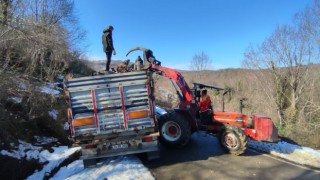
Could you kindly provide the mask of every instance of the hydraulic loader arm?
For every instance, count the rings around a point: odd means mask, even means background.
[[[145,63],[145,65],[150,62],[149,69],[150,71],[160,75],[166,77],[175,82],[175,83],[181,91],[182,95],[177,90],[177,94],[179,95],[181,102],[179,106],[181,108],[185,108],[192,103],[193,97],[193,95],[187,83],[184,79],[184,78],[180,73],[173,69],[166,67],[160,66],[159,60],[158,62],[153,55],[153,52],[149,49],[148,49],[141,47],[136,47],[128,51],[127,56],[132,52],[136,50],[142,50]]]
[[[150,70],[160,75],[168,78],[175,82],[175,83],[179,88],[182,94],[183,98],[182,100],[187,101],[185,102],[191,103],[193,99],[193,96],[191,91],[187,83],[184,79],[184,78],[180,73],[173,69],[166,67],[160,66],[153,64],[152,65],[150,68]]]

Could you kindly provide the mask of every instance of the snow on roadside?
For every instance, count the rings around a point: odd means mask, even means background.
[[[33,146],[30,144],[20,140],[18,140],[19,144],[17,147],[11,147],[14,149],[10,151],[5,150],[1,150],[0,153],[2,155],[9,156],[17,159],[21,159],[25,158],[28,160],[35,159],[39,159],[39,155],[42,148],[40,147]],[[12,146],[14,146],[13,143]]]
[[[70,148],[70,149],[66,146],[62,146],[58,147],[53,147],[54,151],[53,153],[48,152],[50,151],[45,150],[40,153],[40,157],[49,163],[45,165],[41,171],[37,171],[26,179],[31,180],[43,179],[47,174],[48,173],[50,174],[52,170],[60,165],[63,161],[76,152],[80,150],[80,147]]]
[[[66,178],[76,174],[84,170],[83,160],[77,160],[75,161],[74,161],[68,165],[60,168],[60,169],[51,179],[51,180],[55,180],[66,179]]]
[[[150,172],[135,155],[131,155],[129,156],[122,156],[109,158],[102,162],[98,163],[97,167],[84,169],[83,162],[82,160],[77,160],[66,166],[61,168],[51,179],[71,179],[69,180],[78,179],[104,179],[106,178],[110,180],[115,179],[115,180],[130,179],[155,179]],[[37,147],[23,141],[19,140],[19,144],[16,148],[12,142],[13,150],[8,151],[4,150],[0,150],[0,154],[10,156],[19,159],[24,158],[28,160],[33,159],[38,159],[39,162],[45,164],[41,171],[34,171],[36,172],[26,179],[42,179],[47,175],[48,175],[66,159],[76,152],[80,150],[80,148],[73,148],[69,149],[65,146],[57,147],[53,147],[54,151],[52,154],[47,150],[43,150],[42,147]],[[251,140],[249,142],[249,147],[266,152],[299,164],[306,165],[318,168],[320,167],[320,151],[309,148],[291,144],[284,142],[272,143],[258,142]],[[50,142],[55,142],[56,138],[40,137],[35,137],[38,143],[43,144]]]
[[[1,149],[0,154],[4,156],[9,156],[13,158],[20,159],[24,159],[29,160],[34,159],[39,161],[39,163],[45,164],[42,170],[41,171],[37,171],[32,175],[27,178],[32,180],[35,179],[43,179],[47,173],[51,173],[52,170],[60,165],[63,161],[76,152],[80,150],[80,147],[74,148],[70,148],[70,150],[67,146],[53,147],[52,147],[54,151],[55,152],[51,153],[47,150],[42,150],[44,149],[40,146],[33,146],[33,145],[23,141],[19,140],[18,141],[19,143],[16,147],[13,142],[12,144],[11,142],[12,149],[8,151],[9,150],[2,150]],[[54,142],[58,142],[56,138],[35,136],[35,138],[37,141],[36,145],[43,145]]]
[[[320,168],[320,150],[315,150],[310,148],[297,145],[290,144],[286,142],[280,141],[282,142],[274,143],[259,142],[251,140],[249,142],[249,147],[250,147],[257,150],[269,153],[273,155],[302,165],[312,166],[313,167]]]
[[[102,179],[106,178],[110,180],[111,179],[119,180],[126,179],[154,179],[150,172],[142,163],[137,157],[132,155],[133,156],[123,156],[108,158],[104,162],[98,163],[97,167],[84,169],[83,162],[82,160],[77,160],[73,162],[67,166],[61,168],[58,172],[52,179],[66,179],[64,178],[73,179]],[[48,150],[43,150],[42,147],[34,146],[30,144],[23,141],[19,140],[19,145],[13,148],[16,150],[7,151],[5,150],[0,151],[2,155],[10,156],[14,158],[21,159],[25,158],[26,160],[37,159],[40,163],[44,164],[43,169],[39,171],[37,169],[32,175],[27,178],[29,180],[33,180],[42,179],[48,175],[66,159],[76,152],[80,150],[80,147],[74,148],[68,148],[67,146],[53,147],[51,148],[54,150],[51,154]],[[57,138],[43,137],[36,136],[37,144],[45,144],[57,141]]]
[[[66,167],[61,168],[59,172],[51,180],[58,179],[78,180],[103,179],[113,180],[136,179],[154,179],[150,172],[142,163],[136,156],[131,155],[129,156],[121,156],[110,158],[101,163],[98,163],[97,167],[84,169],[82,160],[75,161]]]

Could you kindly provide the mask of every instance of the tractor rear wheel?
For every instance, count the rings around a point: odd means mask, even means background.
[[[161,116],[159,119],[159,125],[160,139],[159,137],[160,143],[170,147],[175,147],[179,148],[185,146],[189,141],[191,137],[191,132],[190,127],[188,121],[183,118],[182,116],[175,112],[171,112]]]
[[[224,127],[222,131],[218,134],[218,139],[221,146],[229,153],[235,155],[240,155],[244,153],[247,148],[247,136],[243,133],[241,129],[235,126],[228,125],[224,125]]]

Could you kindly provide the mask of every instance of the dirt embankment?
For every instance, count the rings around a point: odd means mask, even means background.
[[[58,139],[60,144],[68,144],[67,135],[63,128],[63,124],[66,120],[66,104],[63,96],[59,94],[61,89],[55,84],[44,82],[24,74],[8,73],[2,73],[0,77],[0,125],[1,129],[0,134],[0,150],[11,150],[18,144],[18,140],[22,140],[27,142],[34,143],[37,141],[36,137],[41,136],[54,137]],[[33,173],[35,169],[39,169],[42,165],[35,161],[19,160],[6,156],[0,155],[0,176],[6,179],[22,179]],[[13,170],[17,171],[19,172],[13,172]]]

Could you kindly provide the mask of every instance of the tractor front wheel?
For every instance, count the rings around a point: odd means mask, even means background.
[[[221,132],[218,135],[218,139],[221,146],[229,153],[235,155],[240,155],[244,153],[247,148],[247,136],[243,133],[241,129],[235,126],[227,125],[225,125]]]

